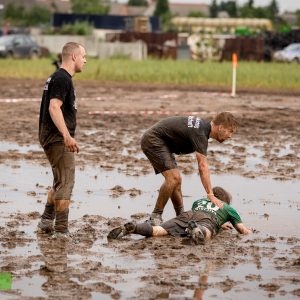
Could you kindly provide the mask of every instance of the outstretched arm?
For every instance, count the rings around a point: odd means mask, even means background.
[[[234,226],[237,231],[241,234],[251,234],[252,232],[252,230],[247,228],[243,223],[237,223],[239,224],[235,224]]]
[[[202,154],[198,152],[196,152],[196,156],[198,164],[199,172],[201,181],[205,190],[207,193],[207,197],[216,205],[221,208],[223,207],[223,205],[221,201],[214,196],[212,189],[210,178],[210,174],[208,166],[207,157]]]

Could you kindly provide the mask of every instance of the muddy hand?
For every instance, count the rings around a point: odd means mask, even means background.
[[[220,208],[223,208],[223,204],[222,203],[219,199],[214,196],[210,196],[209,198],[211,202],[212,202],[217,206]]]
[[[231,223],[227,222],[222,225],[221,226],[222,229],[225,230],[229,230],[233,229],[233,227]]]
[[[71,152],[77,152],[78,154],[79,150],[79,147],[75,139],[70,136],[69,136],[65,138],[65,145],[67,149]]]

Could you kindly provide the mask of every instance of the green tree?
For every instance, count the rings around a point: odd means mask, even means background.
[[[236,2],[234,1],[222,1],[219,6],[218,10],[221,11],[226,11],[230,17],[237,17],[237,9]]]
[[[4,18],[5,20],[9,20],[11,24],[18,26],[35,26],[43,24],[47,24],[50,23],[51,17],[51,12],[47,10],[47,9],[37,5],[35,5],[30,9],[25,10],[23,6],[16,6],[13,4],[8,4],[4,11]]]
[[[164,17],[170,15],[170,11],[169,4],[168,0],[157,0],[156,6],[155,8],[154,15],[157,16]]]
[[[37,25],[46,24],[50,23],[51,19],[51,12],[47,9],[43,7],[36,5],[35,5],[28,11],[26,11],[24,16],[26,21],[26,25],[31,26]]]
[[[218,5],[216,0],[212,0],[211,5],[209,7],[210,13],[210,17],[212,18],[216,18],[218,14]]]
[[[240,7],[239,12],[240,17],[245,18],[249,18],[253,17],[253,1],[249,0],[251,1],[249,1],[242,6]]]
[[[128,6],[148,6],[148,4],[147,0],[129,0],[128,2]]]
[[[5,20],[9,20],[12,24],[17,25],[22,25],[24,20],[24,7],[22,6],[16,6],[12,3],[11,3],[7,5],[4,10],[3,16]]]
[[[109,6],[102,5],[100,0],[84,0],[86,1],[78,0],[71,0],[72,8],[73,13],[92,14],[107,14],[109,11]]]
[[[157,0],[156,7],[155,6],[154,16],[156,16],[160,17],[162,25],[162,30],[164,31],[168,31],[172,30],[172,27],[170,23],[171,19],[172,16],[170,11],[169,4],[168,0]]]
[[[276,0],[272,0],[269,5],[268,7],[269,9],[270,18],[273,20],[278,16],[279,10],[278,4]]]
[[[299,26],[300,28],[300,10],[298,10],[296,11],[297,21],[297,26]]]
[[[253,8],[254,6],[254,0],[249,0],[247,4],[246,4],[249,8]]]
[[[270,13],[268,7],[258,7],[254,8],[254,18],[270,18]]]
[[[195,12],[190,12],[188,15],[188,17],[201,18],[205,17],[204,13],[201,11],[193,11]]]

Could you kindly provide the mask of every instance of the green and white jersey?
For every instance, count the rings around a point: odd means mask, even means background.
[[[223,208],[220,208],[213,203],[208,199],[206,198],[202,198],[202,199],[195,201],[192,206],[192,210],[196,212],[199,211],[207,213],[215,217],[216,221],[216,225],[217,231],[218,232],[223,224],[227,222],[231,222],[233,226],[239,223],[243,223],[239,215],[235,209],[229,205],[223,202]]]

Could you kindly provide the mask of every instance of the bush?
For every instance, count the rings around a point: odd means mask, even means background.
[[[73,24],[65,24],[60,28],[54,28],[56,29],[51,28],[47,28],[43,30],[43,34],[48,34],[53,35],[57,34],[72,35],[91,35],[93,30],[93,26],[87,22],[81,22],[77,21]]]

